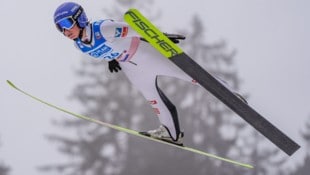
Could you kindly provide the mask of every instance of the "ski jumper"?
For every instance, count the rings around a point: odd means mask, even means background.
[[[178,78],[192,83],[192,79],[180,69],[157,51],[148,43],[140,40],[140,36],[125,22],[119,22],[111,20],[100,20],[89,24],[86,28],[86,33],[89,41],[87,44],[79,39],[75,40],[75,45],[83,52],[95,58],[110,61],[116,59],[120,64],[122,70],[134,87],[138,89],[147,100],[154,110],[158,117],[161,124],[162,124],[168,128],[171,136],[176,140],[180,132],[180,128],[178,118],[176,107],[169,100],[159,87],[157,82],[158,76],[166,76]]]

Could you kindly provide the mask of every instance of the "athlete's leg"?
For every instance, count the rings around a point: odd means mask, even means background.
[[[151,53],[153,52],[148,52],[144,49],[153,49],[143,47],[145,48],[137,52],[135,56],[128,62],[120,63],[123,71],[134,86],[134,87],[138,89],[149,102],[157,115],[160,121],[163,125],[167,127],[173,139],[178,140],[177,135],[178,136],[180,132],[180,128],[177,114],[175,106],[168,99],[158,86],[157,81],[157,77],[159,70],[169,65],[165,64],[162,64],[161,59],[165,59],[157,52]]]

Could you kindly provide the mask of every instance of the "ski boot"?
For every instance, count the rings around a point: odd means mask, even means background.
[[[163,125],[159,125],[161,126],[157,129],[143,132],[139,132],[140,134],[157,139],[174,144],[179,146],[183,146],[183,142],[184,132],[180,132],[176,139],[173,138],[170,133],[167,127]]]

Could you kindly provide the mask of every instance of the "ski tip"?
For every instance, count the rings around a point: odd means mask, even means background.
[[[12,87],[16,89],[18,88],[9,80],[7,80],[7,83]]]

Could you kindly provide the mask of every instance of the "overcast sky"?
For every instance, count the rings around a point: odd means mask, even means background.
[[[187,27],[190,23],[192,15],[198,14],[203,21],[206,29],[205,41],[210,42],[225,39],[231,49],[237,49],[238,53],[235,58],[235,63],[239,71],[239,77],[243,80],[241,90],[250,94],[249,103],[269,120],[277,126],[289,136],[303,145],[299,133],[310,114],[309,104],[310,74],[310,55],[309,51],[310,41],[310,11],[310,1],[306,0],[203,0],[177,1],[155,0],[156,8],[160,8],[163,14],[160,21],[154,22],[166,31],[172,32]],[[42,164],[61,161],[63,157],[57,154],[56,145],[51,144],[44,138],[44,134],[58,132],[51,124],[52,119],[58,119],[66,115],[35,102],[21,95],[6,85],[6,80],[10,80],[22,88],[37,96],[74,111],[79,112],[78,106],[69,101],[68,97],[75,84],[74,69],[78,67],[81,60],[80,53],[73,47],[72,42],[63,37],[55,28],[52,16],[56,7],[63,1],[59,0],[48,1],[36,0],[21,1],[15,0],[0,1],[1,41],[0,80],[0,160],[12,168],[10,175],[30,174],[34,175],[41,174],[36,171],[35,167]],[[102,8],[107,7],[112,0],[100,1],[91,0],[87,2],[80,0],[88,14],[93,20],[103,18]],[[305,151],[303,148],[291,157],[288,166],[292,166],[301,161]]]

